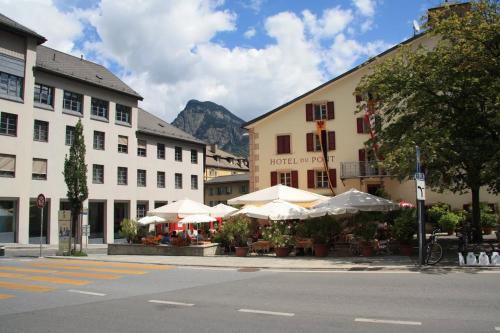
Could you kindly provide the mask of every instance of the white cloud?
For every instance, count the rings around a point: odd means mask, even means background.
[[[362,15],[370,17],[374,15],[375,11],[376,1],[374,0],[353,0],[353,2],[356,7],[360,12]]]
[[[244,37],[248,39],[250,39],[256,35],[256,29],[253,27],[249,28],[244,34]]]
[[[244,8],[248,8],[252,10],[256,13],[260,12],[262,6],[264,2],[264,0],[243,0],[243,2],[241,3]]]
[[[315,15],[308,10],[304,10],[303,13],[304,21],[307,28],[310,33],[315,39],[330,38],[345,29],[353,19],[353,15],[351,10],[344,10],[338,6],[336,7],[323,10],[322,17],[318,19]]]

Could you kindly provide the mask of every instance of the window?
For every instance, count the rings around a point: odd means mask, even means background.
[[[158,171],[157,174],[157,187],[160,188],[165,188],[165,172]]]
[[[147,210],[147,203],[141,202],[140,204],[138,201],[136,208],[136,213],[137,219],[141,218],[145,216],[146,216]]]
[[[118,136],[118,152],[123,153],[128,153],[128,137],[126,136]]]
[[[325,104],[316,104],[312,107],[314,107],[314,120],[322,120],[327,119],[327,105]]]
[[[34,102],[36,103],[43,104],[51,106],[53,105],[53,88],[42,84],[35,83],[34,92]]]
[[[13,75],[2,72],[0,72],[0,95],[4,95],[16,97],[21,98],[22,96],[23,78],[18,76]]]
[[[222,188],[221,187],[217,187],[216,191],[217,189],[216,193],[217,191],[217,195],[221,195],[222,193]]]
[[[82,114],[83,114],[83,109],[82,107],[83,95],[68,91],[64,91],[63,100],[63,109],[76,112]]]
[[[168,204],[168,201],[156,201],[154,202],[154,206],[155,210],[157,208]]]
[[[47,178],[47,161],[48,160],[44,159],[33,158],[32,169],[32,179],[37,180],[46,180]]]
[[[34,133],[33,140],[35,141],[48,142],[48,137],[49,123],[44,121],[36,120],[34,122]]]
[[[116,104],[116,121],[123,123],[130,124],[131,124],[131,107],[118,104]]]
[[[92,177],[94,185],[95,184],[103,184],[104,182],[104,165],[93,164],[93,177]]]
[[[279,183],[283,185],[290,186],[291,188],[292,184],[292,181],[291,172],[282,172],[280,173],[279,174]]]
[[[214,192],[212,187],[211,186],[208,190],[209,196],[213,196]]]
[[[232,192],[232,187],[231,186],[227,186],[226,189],[226,194],[231,194]]]
[[[127,185],[128,181],[128,169],[125,167],[118,167],[117,172],[117,184],[120,185]]]
[[[157,158],[160,159],[165,159],[165,145],[160,143],[157,143]]]
[[[97,117],[108,119],[109,102],[107,101],[92,97],[91,102],[91,115]]]
[[[140,187],[146,187],[146,170],[138,169],[137,172],[137,186]]]
[[[175,188],[178,189],[182,189],[182,174],[178,173],[175,173]]]
[[[194,149],[192,149],[191,152],[191,163],[196,164],[198,163],[198,151]]]
[[[196,190],[198,189],[198,176],[196,175],[191,175],[191,189]]]
[[[16,156],[12,155],[10,155],[0,154],[0,177],[15,177],[15,166]]]
[[[147,141],[145,140],[138,140],[138,142],[137,155],[142,157],[146,157],[147,155]]]
[[[103,132],[98,131],[94,131],[93,144],[93,148],[97,150],[105,150],[105,133]]]
[[[321,151],[321,142],[320,138],[318,134],[314,134],[313,139],[314,137],[314,144],[313,142],[314,151]]]
[[[291,151],[290,146],[290,135],[278,135],[277,138],[277,153],[280,154],[290,154]]]
[[[316,184],[316,188],[328,188],[328,177],[327,172],[323,171],[315,171]]]
[[[242,185],[240,189],[240,193],[241,193],[243,194],[248,193],[248,189],[247,185]]]
[[[370,132],[370,128],[369,124],[365,118],[366,117],[358,117],[357,119],[356,117],[357,127],[357,133],[364,134],[366,134]]]
[[[180,147],[175,147],[175,161],[182,161],[182,148]]]
[[[75,136],[75,127],[71,126],[66,126],[65,143],[67,146],[71,146],[73,144]]]
[[[17,122],[18,116],[15,114],[13,114],[2,112],[0,116],[0,134],[15,136],[17,135]]]

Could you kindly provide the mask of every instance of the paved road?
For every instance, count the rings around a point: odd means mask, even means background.
[[[500,272],[439,274],[402,271],[368,272],[294,272],[266,270],[209,269],[139,264],[9,258],[0,260],[0,332],[238,332],[500,332]]]

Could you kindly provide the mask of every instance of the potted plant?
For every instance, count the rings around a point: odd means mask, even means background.
[[[278,257],[287,257],[290,251],[290,248],[293,244],[293,239],[292,235],[293,231],[292,224],[282,221],[274,221],[271,225],[264,229],[263,234],[264,239],[270,241],[273,246],[274,246],[276,255]]]
[[[247,241],[251,234],[251,230],[250,225],[251,219],[241,214],[236,216],[230,217],[224,225],[223,230],[226,234],[227,239],[230,245],[234,247],[235,249],[236,256],[245,257],[248,253],[248,248]]]
[[[400,255],[411,256],[413,253],[413,247],[412,245],[413,237],[417,230],[416,214],[416,210],[412,208],[405,208],[400,211],[400,215],[394,219],[394,225],[392,231],[392,233],[396,239],[400,244]]]
[[[311,233],[313,240],[313,247],[314,255],[318,257],[324,257],[328,255],[329,247],[329,242],[331,238],[331,234],[334,226],[334,222],[332,217],[327,216],[322,216],[324,217],[315,218],[310,221]]]
[[[373,245],[373,241],[375,234],[377,230],[377,224],[372,221],[363,221],[357,225],[355,230],[355,234],[362,239],[361,250],[361,254],[366,257],[373,256],[374,249]]]
[[[461,215],[458,214],[454,212],[449,211],[441,215],[441,216],[438,221],[439,227],[440,225],[441,230],[448,232],[449,235],[452,235],[456,227],[461,221]]]
[[[487,235],[491,234],[493,230],[497,225],[498,220],[498,216],[487,204],[483,203],[481,203],[480,208],[480,213],[482,230],[485,235]]]
[[[132,240],[137,236],[138,230],[138,224],[135,220],[131,219],[123,219],[121,223],[120,224],[120,230],[119,232],[121,236],[126,238],[128,243],[132,243]]]

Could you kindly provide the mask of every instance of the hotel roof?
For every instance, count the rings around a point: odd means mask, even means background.
[[[242,182],[249,181],[249,174],[247,173],[245,174],[239,174],[223,176],[215,177],[206,181],[205,180],[205,184],[216,184],[225,183],[238,182]]]

